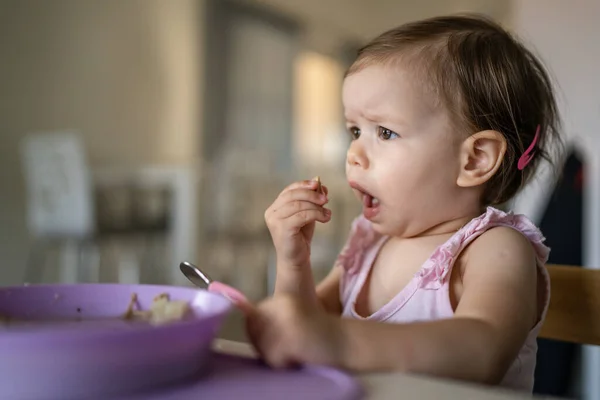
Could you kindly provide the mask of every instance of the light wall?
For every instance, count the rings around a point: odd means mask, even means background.
[[[285,13],[301,22],[304,27],[304,42],[312,49],[326,53],[336,53],[341,46],[360,44],[397,25],[413,20],[430,17],[435,15],[465,12],[483,13],[503,22],[509,18],[510,13],[511,1],[485,0],[362,0],[244,0],[250,3],[258,3],[263,6],[267,6],[278,12]]]
[[[343,159],[347,143],[344,124],[341,98],[342,84],[345,71],[344,66],[331,57],[310,51],[300,53],[296,60],[294,75],[295,79],[294,86],[294,150],[297,165],[307,168],[338,167],[343,165]]]
[[[0,7],[0,284],[20,283],[30,240],[25,227],[25,196],[18,150],[19,141],[26,133],[69,129],[79,131],[84,138],[91,163],[94,167],[155,164],[195,164],[200,153],[203,97],[210,101],[211,94],[203,92],[203,19],[206,0],[2,0]],[[490,0],[426,0],[419,2],[391,0],[296,0],[246,0],[283,12],[299,21],[305,28],[305,47],[325,53],[334,53],[340,46],[363,41],[384,29],[408,20],[443,13],[469,10],[488,13],[502,20],[507,14],[509,3]]]
[[[190,163],[200,154],[199,131],[201,112],[203,37],[201,27],[204,0],[51,0],[3,0],[0,4],[0,152],[0,284],[20,283],[30,240],[25,227],[25,196],[19,154],[19,140],[28,132],[62,130],[74,130],[80,132],[85,141],[92,166]]]

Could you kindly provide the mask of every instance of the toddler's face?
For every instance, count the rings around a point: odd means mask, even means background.
[[[460,168],[460,145],[462,141],[454,134],[447,113],[440,107],[431,107],[432,102],[426,101],[424,91],[418,90],[417,84],[408,72],[399,68],[373,65],[366,68],[346,78],[343,87],[343,101],[348,130],[353,139],[347,153],[346,173],[348,181],[363,204],[363,213],[380,233],[406,237],[418,234],[454,217],[459,188],[456,182]]]

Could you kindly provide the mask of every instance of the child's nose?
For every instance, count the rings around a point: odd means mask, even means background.
[[[363,145],[359,144],[359,140],[356,140],[352,142],[347,153],[347,162],[348,166],[353,167],[360,167],[365,169],[368,168],[369,164],[368,158],[365,150]]]

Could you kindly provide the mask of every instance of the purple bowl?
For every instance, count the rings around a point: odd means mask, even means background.
[[[32,326],[16,325],[7,329],[0,328],[0,398],[23,399],[60,399],[103,398],[130,393],[181,381],[198,375],[208,364],[212,342],[232,304],[222,296],[199,289],[165,286],[101,284],[78,285],[38,285],[0,288],[0,316],[31,320],[86,319],[86,323],[76,322]],[[148,309],[156,295],[168,293],[171,299],[188,301],[193,312],[190,319],[159,326],[126,322],[117,318],[123,315],[129,303],[132,293],[136,293],[141,309]]]

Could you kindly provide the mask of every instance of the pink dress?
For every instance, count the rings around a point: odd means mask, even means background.
[[[337,264],[345,269],[340,284],[340,294],[344,317],[394,323],[404,323],[451,318],[454,313],[449,296],[451,272],[454,262],[465,247],[488,229],[499,226],[511,227],[525,236],[531,243],[537,255],[539,274],[543,282],[541,293],[541,306],[539,320],[530,332],[517,357],[513,362],[501,383],[504,387],[532,392],[537,349],[536,338],[546,314],[550,295],[549,277],[545,267],[549,252],[549,248],[543,244],[545,239],[539,230],[527,217],[504,212],[489,206],[485,213],[471,221],[435,250],[408,284],[389,302],[365,319],[356,313],[354,305],[378,253],[386,238],[373,230],[370,222],[361,216],[353,222],[351,232],[345,247],[337,260]]]

